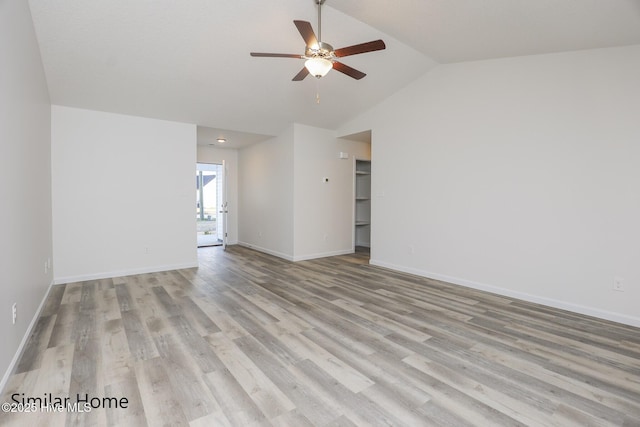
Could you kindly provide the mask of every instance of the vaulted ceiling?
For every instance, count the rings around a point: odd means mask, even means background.
[[[29,0],[53,104],[192,123],[211,129],[201,135],[233,134],[239,143],[246,132],[250,141],[260,140],[260,135],[276,135],[293,122],[332,129],[387,97],[438,64],[445,63],[636,44],[640,44],[640,0],[327,0],[323,7],[322,39],[337,48],[381,38],[386,42],[387,50],[343,58],[343,62],[368,74],[358,82],[334,70],[320,80],[308,76],[303,82],[290,81],[303,65],[302,59],[249,57],[249,51],[304,54],[304,43],[292,20],[308,20],[318,32],[315,0]]]

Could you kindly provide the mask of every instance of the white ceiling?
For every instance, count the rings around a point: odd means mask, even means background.
[[[246,132],[229,130],[202,126],[197,126],[197,140],[199,145],[213,146],[217,148],[234,149],[238,149],[264,141],[272,137],[269,135],[258,134]],[[225,141],[217,141],[220,139]]]
[[[341,0],[332,2],[333,7],[394,37],[440,63],[445,63],[539,54],[586,49],[640,44],[640,0],[398,0],[391,2],[384,0]]]
[[[359,82],[333,70],[319,81],[310,77],[301,82],[290,81],[303,65],[303,60],[249,57],[250,51],[304,54],[304,43],[292,22],[295,18],[310,21],[317,32],[316,7],[313,0],[29,0],[53,104],[192,123],[212,129],[199,129],[203,145],[227,131],[230,148],[264,139],[266,135],[276,135],[293,122],[332,129],[404,86],[439,63],[452,62],[634,44],[640,44],[640,0],[394,0],[328,0],[323,8],[322,39],[337,48],[381,38],[387,43],[387,50],[343,58],[343,62],[368,74]]]

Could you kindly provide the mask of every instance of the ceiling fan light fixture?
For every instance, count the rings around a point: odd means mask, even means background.
[[[308,59],[305,63],[305,66],[311,75],[318,78],[324,77],[331,69],[333,67],[333,63],[329,60],[324,58],[318,57]]]

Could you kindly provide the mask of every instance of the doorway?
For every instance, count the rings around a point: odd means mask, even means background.
[[[197,163],[196,174],[196,213],[197,235],[197,247],[219,246],[224,244],[225,236],[225,215],[226,207],[224,201],[224,165],[216,164]]]

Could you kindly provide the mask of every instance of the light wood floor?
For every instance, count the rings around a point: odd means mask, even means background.
[[[86,413],[0,413],[0,425],[225,426],[431,426],[640,426],[640,329],[634,328],[369,266],[365,255],[359,254],[292,263],[241,247],[230,247],[226,253],[220,248],[200,249],[200,268],[54,286],[25,351],[0,401],[9,402],[12,393],[39,398],[51,392],[53,397],[128,398],[128,409],[96,409]]]

